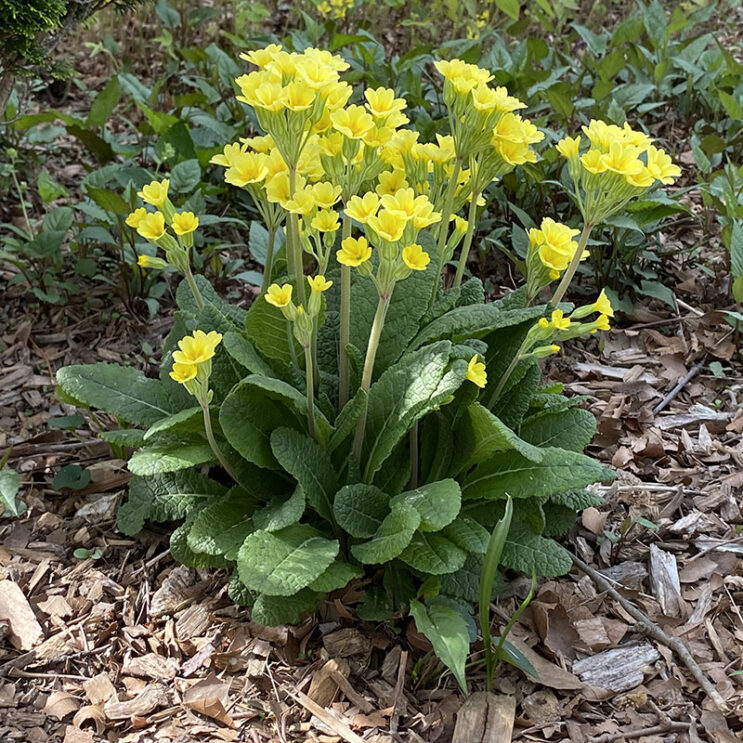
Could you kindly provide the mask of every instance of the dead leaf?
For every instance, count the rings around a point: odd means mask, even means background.
[[[227,712],[226,707],[229,703],[229,685],[219,680],[214,673],[210,673],[208,677],[190,687],[184,694],[183,703],[194,711],[214,719],[229,727],[235,728],[234,722]]]
[[[9,626],[11,643],[19,650],[31,650],[43,637],[42,629],[34,614],[28,601],[18,585],[10,580],[2,580],[0,584],[0,621],[6,621]]]
[[[77,711],[80,707],[80,701],[73,695],[63,691],[53,691],[48,698],[43,711],[49,716],[58,720],[62,720],[69,715]]]

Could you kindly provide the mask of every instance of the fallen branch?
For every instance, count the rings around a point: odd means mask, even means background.
[[[688,731],[691,725],[690,723],[676,722],[664,723],[652,727],[624,732],[615,734],[605,734],[591,739],[590,743],[613,743],[617,741],[677,731]]]
[[[653,414],[656,415],[667,407],[668,405],[679,393],[701,370],[705,366],[706,358],[693,366],[689,371],[653,409]]]
[[[626,612],[636,620],[635,628],[673,651],[688,669],[699,685],[720,711],[724,713],[730,712],[728,705],[712,684],[681,640],[666,633],[639,609],[619,593],[603,575],[574,555],[570,556],[577,567],[589,576],[602,591],[607,593],[621,605]]]

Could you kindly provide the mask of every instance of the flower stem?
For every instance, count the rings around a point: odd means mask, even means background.
[[[579,241],[578,246],[572,259],[550,303],[553,306],[557,306],[563,298],[576,272],[589,237],[594,225],[590,223],[585,223]]]
[[[429,308],[435,302],[441,279],[441,275],[445,261],[445,257],[444,252],[448,235],[449,227],[449,222],[452,212],[454,199],[456,192],[457,183],[461,166],[460,160],[456,158],[451,176],[446,191],[442,211],[441,222],[439,226],[439,231],[437,249],[438,270],[434,278],[434,283],[432,289],[432,293],[429,302]]]
[[[194,297],[196,303],[199,309],[204,309],[204,300],[191,270],[190,265],[187,265],[185,272],[185,276]]]
[[[219,448],[214,436],[210,415],[208,402],[201,402],[203,417],[206,436],[209,444],[218,461],[222,467],[233,480],[237,483],[240,481],[230,466]]]
[[[272,269],[274,253],[274,246],[276,233],[276,229],[273,225],[268,228],[268,235],[267,252],[264,267],[264,273],[262,285],[262,293],[265,294],[271,282]]]
[[[348,401],[350,386],[349,361],[346,348],[350,340],[351,283],[351,270],[349,266],[341,265],[341,297],[339,343],[339,406],[341,410]],[[344,213],[342,232],[342,241],[351,235],[351,218]]]
[[[306,307],[306,295],[304,282],[302,253],[299,236],[299,226],[298,215],[292,212],[288,216],[288,238],[290,238],[287,254],[290,277],[295,279],[296,284],[295,288],[299,299],[299,303]],[[289,167],[289,186],[290,198],[294,198],[296,182],[296,167]],[[291,254],[291,260],[288,259]]]
[[[411,428],[409,434],[410,460],[411,474],[410,472],[409,488],[414,489],[418,487],[419,471],[419,431],[418,422],[416,421]]]
[[[308,429],[311,437],[315,439],[314,412],[314,394],[313,369],[312,348],[311,344],[304,345],[305,361],[306,390],[307,402],[307,407]]]
[[[481,193],[473,191],[468,214],[468,223],[467,232],[461,248],[458,266],[453,286],[459,287],[462,281],[473,238],[476,219],[477,202]]]
[[[489,410],[493,406],[503,391],[507,382],[521,359],[522,346],[514,357],[504,373],[499,380],[492,394],[488,400],[486,406]]]
[[[392,291],[391,289],[388,295],[380,295],[378,304],[369,337],[361,384],[361,388],[367,393],[371,385],[375,360]],[[357,460],[360,461],[364,440],[366,420],[366,408],[359,419],[356,430],[353,447],[353,453]]]

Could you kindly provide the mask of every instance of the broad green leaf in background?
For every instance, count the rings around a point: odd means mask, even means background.
[[[401,560],[416,570],[432,575],[441,575],[455,572],[463,566],[466,559],[467,553],[441,534],[417,532],[400,556]]]
[[[580,408],[569,408],[571,409],[553,411],[549,410],[527,418],[520,428],[520,436],[530,443],[540,447],[557,447],[575,452],[581,452],[591,441],[596,431],[596,420],[594,415],[588,411]]]
[[[365,564],[379,564],[388,562],[400,555],[410,542],[420,523],[420,516],[415,508],[403,502],[395,505],[369,541],[351,546],[351,552],[356,559]]]
[[[375,534],[390,511],[389,496],[373,485],[360,483],[344,486],[335,496],[333,508],[338,525],[354,538],[369,538]]]
[[[19,516],[27,510],[26,504],[16,498],[20,489],[21,479],[19,474],[13,470],[5,468],[0,470],[0,503],[3,507],[3,516],[8,517],[15,517]]]
[[[389,502],[392,507],[397,503],[403,502],[414,507],[418,512],[421,518],[419,529],[422,532],[435,532],[439,531],[452,522],[459,513],[461,505],[461,491],[458,483],[452,479],[447,479],[424,485],[396,496]]]
[[[255,504],[240,487],[232,489],[229,493],[203,508],[195,517],[187,538],[188,547],[197,552],[213,555],[222,555],[229,560],[235,560],[239,550],[246,538],[253,530],[251,515]]]

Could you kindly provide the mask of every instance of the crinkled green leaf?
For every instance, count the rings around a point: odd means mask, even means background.
[[[301,620],[303,614],[314,611],[319,603],[320,595],[308,588],[306,588],[291,596],[273,596],[262,594],[257,597],[251,611],[252,621],[265,626],[279,626],[287,624],[298,624]]]
[[[351,546],[351,552],[356,559],[365,564],[379,564],[388,562],[400,555],[410,542],[420,523],[420,516],[417,510],[412,506],[404,502],[396,504],[385,518],[373,536],[369,541]]]
[[[19,474],[13,470],[9,469],[2,469],[0,472],[0,502],[3,507],[3,516],[8,517],[17,517],[27,510],[26,504],[16,498],[20,488],[21,479]]]
[[[209,444],[174,444],[159,446],[155,445],[143,448],[133,454],[128,463],[128,468],[133,474],[143,476],[150,476],[168,472],[174,472],[216,460]]]
[[[264,357],[289,364],[295,359],[301,358],[301,350],[292,333],[290,322],[283,315],[280,309],[269,304],[264,298],[260,297],[253,302],[247,314],[246,324],[248,339]]]
[[[549,409],[543,412],[525,419],[520,428],[520,434],[522,438],[538,447],[558,447],[580,453],[591,442],[596,430],[596,420],[594,415],[586,410],[578,408],[570,408],[565,410],[553,411]]]
[[[352,580],[361,576],[363,573],[362,569],[345,562],[335,561],[315,580],[309,586],[312,590],[322,593],[329,593],[333,591],[344,587]]]
[[[161,419],[147,429],[142,438],[146,441],[156,434],[173,428],[184,422],[189,421],[194,418],[202,416],[202,410],[200,406],[193,406],[180,411],[169,416]]]
[[[572,561],[568,552],[553,540],[536,534],[523,524],[515,521],[511,526],[501,558],[501,563],[506,567],[523,572],[529,575],[535,572],[538,576],[549,577],[555,577],[565,574],[571,569]]]
[[[247,587],[262,594],[277,596],[291,596],[306,587],[320,576],[333,561],[338,553],[339,545],[337,541],[324,538],[319,532],[307,525],[293,525],[277,532],[256,531],[248,536],[239,551],[237,560],[240,578]]]
[[[473,518],[465,514],[460,514],[454,521],[443,529],[442,534],[456,545],[467,552],[472,553],[485,554],[490,537],[488,530],[481,525]]]
[[[195,568],[209,568],[213,567],[222,568],[226,567],[230,564],[222,555],[211,555],[194,551],[189,547],[187,539],[193,523],[194,514],[180,526],[175,529],[171,535],[170,542],[170,550],[172,558],[184,565]]]
[[[389,496],[373,485],[359,483],[345,486],[339,490],[335,498],[333,509],[338,525],[354,538],[369,538],[375,534],[390,511]]]
[[[232,489],[229,493],[203,508],[195,517],[187,538],[188,545],[193,551],[213,555],[222,555],[229,560],[235,560],[241,546],[247,537],[254,529],[251,517],[255,503],[245,491],[238,487]]]
[[[297,523],[305,513],[306,501],[305,494],[299,484],[288,498],[277,496],[266,505],[253,514],[253,520],[256,528],[267,531],[277,531]]]
[[[241,332],[229,331],[224,334],[222,343],[227,352],[240,364],[244,367],[252,374],[271,376],[273,372],[269,364],[260,356],[255,347]]]
[[[415,569],[431,575],[441,575],[457,571],[463,566],[466,559],[467,553],[443,535],[436,533],[424,533],[418,532],[413,537],[406,549],[400,555],[400,559]]]
[[[452,479],[445,479],[418,487],[395,496],[389,503],[393,508],[396,503],[404,502],[414,507],[418,512],[421,518],[419,530],[423,532],[438,532],[453,521],[459,513],[461,505],[461,491],[458,483]]]

